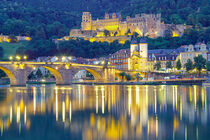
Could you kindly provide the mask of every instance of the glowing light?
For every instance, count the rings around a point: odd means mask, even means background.
[[[98,115],[98,87],[97,86],[95,87],[96,93],[96,112]]]
[[[24,114],[24,122],[26,125],[27,116],[26,107],[25,105]]]
[[[56,121],[58,121],[58,88],[57,87],[55,88],[56,92],[55,90],[56,94],[56,100],[55,98],[56,102]]]
[[[11,56],[10,55],[9,60],[13,60],[13,56]]]
[[[18,106],[17,109],[17,123],[21,122],[20,121],[20,106]]]
[[[12,116],[13,114],[12,109],[12,105],[10,108],[10,123],[12,123]]]
[[[71,60],[72,60],[72,57],[69,56],[68,59]]]
[[[70,108],[69,111],[69,115],[70,123],[71,123],[72,111],[71,104],[71,100],[70,102],[70,106],[69,104]]]
[[[128,112],[130,116],[131,113],[131,86],[129,86],[128,89]]]
[[[104,102],[105,97],[104,94],[104,89],[105,91],[104,86],[101,87],[102,97],[102,114],[104,114],[105,107]]]
[[[16,60],[18,60],[18,61],[22,58],[20,56],[16,56]]]
[[[62,102],[62,106],[63,104],[62,109],[62,117],[64,123],[65,121],[65,102]]]
[[[64,55],[62,58],[62,60],[63,62],[66,58]]]
[[[27,60],[27,56],[24,56],[23,59],[26,60]]]

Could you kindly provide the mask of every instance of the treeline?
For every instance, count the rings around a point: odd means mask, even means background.
[[[130,41],[126,41],[126,43],[124,44],[120,44],[117,40],[111,43],[105,42],[94,42],[92,43],[88,41],[82,39],[78,39],[74,40],[60,42],[57,46],[51,41],[42,39],[42,40],[33,39],[27,46],[18,48],[16,51],[16,55],[18,55],[22,56],[27,55],[29,59],[32,59],[43,56],[54,56],[52,55],[61,56],[72,56],[88,58],[96,58],[108,56],[108,55],[113,53],[121,49],[129,48],[130,44]]]

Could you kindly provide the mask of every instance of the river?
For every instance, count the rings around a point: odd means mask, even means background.
[[[191,86],[163,85],[158,86],[136,85],[84,85],[60,86],[50,85],[33,85],[25,87],[0,87],[0,140],[33,140],[37,139],[42,140],[78,140],[82,139],[84,140],[99,139],[103,140],[128,139],[130,140],[135,139],[152,140],[156,139],[161,140],[206,140],[210,138],[210,88],[194,85]]]

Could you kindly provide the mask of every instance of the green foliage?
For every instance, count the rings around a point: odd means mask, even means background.
[[[72,40],[68,41],[60,42],[58,46],[59,46],[58,50],[61,55],[69,55],[78,57],[91,58],[95,58],[108,56],[110,54],[114,53],[119,50],[122,49],[129,48],[130,44],[130,42],[127,42],[123,45],[121,44],[117,41],[111,42],[113,43],[103,42],[94,42],[92,43],[88,41],[82,39],[78,39],[76,40]]]
[[[171,61],[167,61],[166,64],[166,68],[168,69],[172,69],[172,65]]]
[[[38,67],[38,71],[37,69],[35,76],[36,74],[37,78],[41,78],[43,76],[41,71]]]
[[[104,30],[104,35],[106,36],[110,36],[110,32],[108,30]]]
[[[160,70],[161,68],[161,64],[162,63],[159,62],[155,63],[154,68],[156,70]]]
[[[206,63],[206,59],[202,57],[204,56],[200,55],[196,56],[198,57],[194,57],[194,66],[199,72],[204,68],[205,68]]]
[[[132,78],[130,74],[126,74],[125,76],[127,81],[130,81]]]
[[[176,66],[177,70],[180,70],[182,66],[181,63],[180,59],[176,62]]]
[[[87,70],[86,75],[86,77],[90,79],[90,80],[94,80],[94,76],[89,72]]]
[[[1,70],[0,71],[0,78],[5,77],[7,76],[5,72]]]
[[[189,59],[188,59],[186,64],[184,65],[185,67],[187,72],[188,72],[193,69],[193,62]]]
[[[126,73],[125,72],[121,72],[119,75],[121,76],[123,82],[125,75],[126,77]]]
[[[207,62],[206,67],[208,72],[209,70],[210,72],[210,62]]]
[[[0,47],[0,59],[2,59],[4,55],[4,51],[2,47]]]
[[[185,24],[192,25],[192,29],[187,30],[182,37],[171,38],[171,31],[168,32],[166,37],[161,37],[154,39],[148,38],[150,49],[159,49],[176,48],[182,45],[194,44],[201,41],[210,42],[210,24],[209,20],[210,14],[209,10],[210,8],[209,0],[190,0],[186,1],[180,0],[150,0],[149,2],[144,0],[113,1],[107,0],[91,0],[87,1],[79,0],[71,0],[70,5],[68,0],[64,0],[61,2],[57,0],[49,0],[45,1],[41,0],[3,0],[0,4],[0,33],[7,35],[25,35],[34,38],[26,48],[22,48],[17,51],[19,54],[21,49],[25,51],[20,54],[27,54],[30,59],[41,56],[46,56],[53,55],[60,53],[76,54],[78,56],[82,56],[90,58],[94,57],[96,55],[97,57],[104,56],[111,52],[114,52],[125,47],[115,42],[111,44],[106,42],[102,43],[87,43],[88,47],[82,44],[86,41],[71,41],[64,43],[60,46],[61,52],[58,52],[54,43],[52,43],[52,39],[62,37],[69,34],[69,30],[73,28],[80,28],[81,16],[83,11],[90,11],[94,17],[92,18],[103,18],[105,12],[121,12],[123,17],[130,16],[135,16],[135,14],[146,13],[161,13],[162,18],[161,20],[167,24]],[[127,35],[132,32],[129,29]],[[79,44],[83,46],[80,47],[76,46]],[[69,46],[73,52],[69,51]],[[86,55],[91,54],[91,57]],[[106,35],[109,36],[108,32]]]

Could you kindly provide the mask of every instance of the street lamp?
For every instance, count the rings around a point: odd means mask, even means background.
[[[26,60],[27,60],[27,56],[24,56],[23,59]]]
[[[13,56],[10,56],[9,59],[11,62],[13,60]]]
[[[73,57],[69,56],[68,59],[71,60],[72,58]]]
[[[63,56],[62,59],[63,62],[65,60],[65,56]]]
[[[20,56],[16,56],[16,60],[20,61],[21,57]]]

